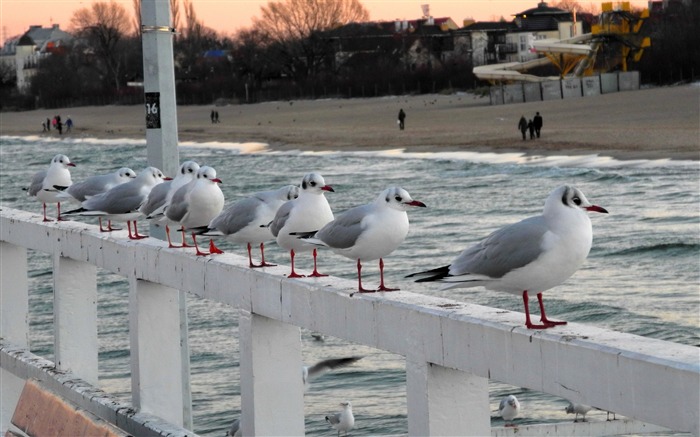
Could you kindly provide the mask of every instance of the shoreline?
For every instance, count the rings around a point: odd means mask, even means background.
[[[651,159],[700,160],[700,82],[687,85],[644,89],[583,98],[491,106],[487,98],[465,93],[445,95],[394,96],[373,98],[300,100],[224,106],[178,106],[178,138],[180,142],[211,143],[266,143],[271,151],[307,151],[372,152],[401,149],[408,153],[476,152],[483,153],[519,153],[529,156],[564,155],[568,156],[597,155],[623,160]],[[80,107],[73,108],[0,113],[0,135],[59,139],[57,132],[41,133],[41,121],[60,113],[64,121],[69,115],[74,123],[73,131],[61,137],[77,140],[90,137],[104,140],[133,139],[145,140],[144,110],[141,105],[128,106]],[[516,126],[521,114],[531,118],[537,110],[545,117],[541,138],[523,141]],[[407,113],[406,130],[400,131],[396,124],[396,115],[401,107]],[[209,116],[213,108],[219,112],[220,123],[212,125]]]

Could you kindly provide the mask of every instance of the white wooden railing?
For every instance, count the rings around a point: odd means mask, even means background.
[[[233,254],[201,258],[182,251],[168,249],[160,239],[129,241],[121,235],[100,234],[95,226],[76,222],[43,223],[38,215],[2,207],[0,214],[0,359],[2,382],[2,433],[25,378],[37,378],[47,382],[59,394],[100,417],[136,435],[191,435],[188,349],[180,334],[186,331],[186,315],[182,312],[184,292],[239,308],[241,398],[243,435],[304,435],[303,386],[298,373],[301,359],[301,327],[406,357],[408,428],[410,435],[491,435],[488,383],[491,379],[585,403],[660,427],[700,434],[700,357],[698,348],[576,324],[543,331],[525,330],[522,314],[402,291],[393,293],[352,295],[356,282],[330,277],[315,281],[287,279],[283,274],[288,268],[248,269],[247,259]],[[120,403],[98,389],[96,267],[130,279],[129,318],[133,406]],[[27,249],[53,254],[55,334],[55,363],[28,353],[28,312]],[[620,429],[596,428],[591,434],[619,433]]]

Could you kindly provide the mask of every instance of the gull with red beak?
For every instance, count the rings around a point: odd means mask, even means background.
[[[335,253],[357,261],[358,287],[358,292],[394,291],[399,289],[386,287],[384,281],[384,265],[383,258],[393,252],[406,238],[409,228],[409,222],[406,210],[413,207],[426,207],[424,203],[413,199],[407,191],[398,187],[385,188],[372,203],[355,207],[345,212],[334,220],[328,223],[311,237],[305,239],[310,243],[328,247]],[[378,290],[368,290],[362,286],[361,273],[362,266],[361,261],[370,261],[379,259],[380,283]]]
[[[526,327],[530,329],[546,329],[566,322],[549,320],[546,315],[542,298],[542,292],[563,283],[579,269],[587,257],[592,246],[592,227],[588,212],[608,213],[604,208],[591,204],[579,189],[565,185],[554,189],[546,199],[543,213],[497,230],[476,244],[466,249],[447,266],[412,274],[407,277],[420,277],[416,282],[440,281],[444,283],[443,289],[482,286],[488,289],[522,295],[526,319]],[[528,292],[537,292],[542,325],[531,323],[528,301]]]
[[[56,203],[57,207],[57,220],[62,220],[60,206],[61,198],[58,196],[72,184],[71,176],[68,167],[75,167],[68,157],[62,154],[56,154],[52,160],[48,169],[37,172],[33,177],[28,190],[28,194],[42,202],[43,208],[43,221],[46,222],[50,220],[46,217],[46,203]]]
[[[327,276],[319,273],[317,267],[317,250],[315,246],[299,238],[297,236],[314,232],[333,220],[333,214],[327,200],[324,195],[325,192],[334,192],[333,188],[325,183],[324,178],[318,173],[308,173],[303,177],[298,197],[283,204],[278,210],[270,225],[270,229],[278,244],[285,249],[290,250],[291,266],[291,271],[288,277],[293,278],[299,278],[304,276],[296,273],[294,266],[295,254],[300,251],[313,251],[314,269],[309,276],[314,277]]]

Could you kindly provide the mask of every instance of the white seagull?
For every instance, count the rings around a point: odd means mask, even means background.
[[[575,414],[575,418],[574,422],[578,422],[578,415],[581,413],[582,417],[581,421],[586,422],[586,414],[593,408],[587,405],[570,402],[568,406],[564,409],[567,414]]]
[[[175,192],[181,187],[195,179],[200,166],[195,161],[186,161],[180,165],[177,175],[171,181],[167,181],[157,186],[150,192],[146,202],[141,206],[140,210],[148,219],[157,223],[166,222],[165,227],[169,248],[173,248],[188,247],[185,240],[184,229],[182,235],[182,243],[179,247],[172,244],[169,231],[169,225],[164,213],[165,209],[170,202]]]
[[[316,232],[314,236],[306,240],[310,243],[328,247],[335,253],[357,261],[358,287],[359,292],[394,291],[399,289],[385,287],[383,270],[384,266],[383,258],[393,252],[406,238],[409,228],[409,221],[406,211],[411,207],[426,207],[424,203],[413,199],[407,191],[398,187],[385,188],[372,203],[356,207],[348,210]],[[363,288],[361,278],[362,261],[370,261],[379,259],[380,283],[378,290],[370,290]]]
[[[340,436],[341,430],[346,436],[349,431],[353,429],[355,421],[354,415],[353,415],[351,402],[347,401],[342,403],[341,401],[340,406],[344,408],[338,413],[333,414],[325,417],[325,419],[332,427],[338,431],[338,436]]]
[[[63,192],[57,196],[61,199],[72,200],[81,203],[89,198],[107,191],[116,186],[130,181],[136,177],[136,172],[127,167],[123,167],[111,173],[91,176],[81,182],[75,183],[70,186]],[[111,222],[108,223],[107,229],[103,229],[102,218],[98,217],[100,232],[110,232],[116,229],[111,227]]]
[[[46,222],[50,220],[46,217],[46,203],[57,203],[57,221],[61,220],[60,204],[61,200],[58,196],[61,192],[72,185],[71,175],[68,167],[75,167],[68,157],[62,154],[58,154],[53,157],[48,169],[35,173],[28,189],[28,194],[42,202],[43,208],[43,221]]]
[[[580,190],[571,186],[560,186],[551,192],[546,201],[542,215],[529,218],[502,228],[494,232],[481,241],[463,251],[450,265],[410,275],[408,277],[422,277],[415,282],[440,281],[445,283],[444,288],[469,287],[482,286],[488,289],[522,295],[526,318],[526,326],[530,329],[544,329],[567,323],[547,319],[542,298],[542,292],[562,283],[575,273],[585,261],[592,244],[592,227],[587,211],[607,213],[604,208],[591,204]],[[537,292],[542,324],[533,324],[530,319],[528,292]]]
[[[146,237],[138,233],[137,226],[137,220],[141,215],[139,208],[146,199],[151,190],[157,185],[170,178],[165,177],[161,171],[154,167],[147,167],[129,182],[115,186],[107,191],[89,198],[82,202],[82,207],[65,213],[68,215],[74,215],[100,217],[115,221],[122,221],[127,223],[129,239],[141,239]],[[134,224],[134,232],[132,235],[131,226],[132,220]]]
[[[238,201],[231,205],[212,220],[207,231],[202,235],[211,236],[224,236],[229,240],[235,243],[246,244],[250,268],[264,267],[274,265],[265,262],[264,251],[264,243],[274,239],[269,224],[274,219],[278,209],[286,202],[297,198],[299,194],[299,187],[292,185],[287,185],[276,190],[259,192]],[[260,246],[261,264],[253,264],[251,252],[252,245]]]
[[[334,192],[333,188],[325,183],[324,177],[315,173],[308,173],[303,177],[298,198],[288,201],[279,208],[270,226],[273,235],[280,246],[290,251],[291,265],[291,272],[287,277],[294,278],[304,277],[295,272],[294,265],[295,252],[313,250],[314,270],[309,276],[314,277],[327,276],[319,273],[317,269],[317,251],[314,245],[306,242],[297,236],[317,231],[327,223],[333,220],[333,213],[323,193],[327,191]]]
[[[520,409],[520,404],[517,398],[513,394],[503,398],[499,405],[498,414],[503,418],[506,423],[505,426],[514,426],[512,423],[513,419],[519,415]],[[507,422],[511,422],[510,424]]]
[[[165,214],[168,220],[177,223],[192,234],[197,256],[203,256],[223,252],[214,245],[213,241],[210,241],[210,253],[200,251],[196,241],[196,235],[206,231],[210,222],[222,211],[224,204],[224,196],[218,184],[223,182],[217,177],[215,168],[203,165],[198,171],[195,179],[177,190],[165,210]]]

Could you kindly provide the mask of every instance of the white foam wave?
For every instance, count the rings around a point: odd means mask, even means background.
[[[635,168],[666,167],[700,167],[700,162],[691,160],[655,159],[644,159],[624,160],[598,154],[580,155],[534,155],[517,152],[496,153],[492,152],[451,151],[439,152],[411,152],[404,149],[392,149],[373,151],[345,151],[329,149],[312,151],[292,150],[275,150],[270,148],[268,144],[259,142],[198,142],[182,141],[179,146],[202,149],[223,149],[243,154],[300,155],[319,156],[323,155],[385,157],[412,159],[445,160],[463,161],[486,164],[509,164],[557,167],[610,168],[622,167]],[[49,143],[59,141],[70,144],[121,145],[146,145],[146,139],[108,139],[68,137],[58,138],[35,135],[33,136],[0,136],[0,140]]]

